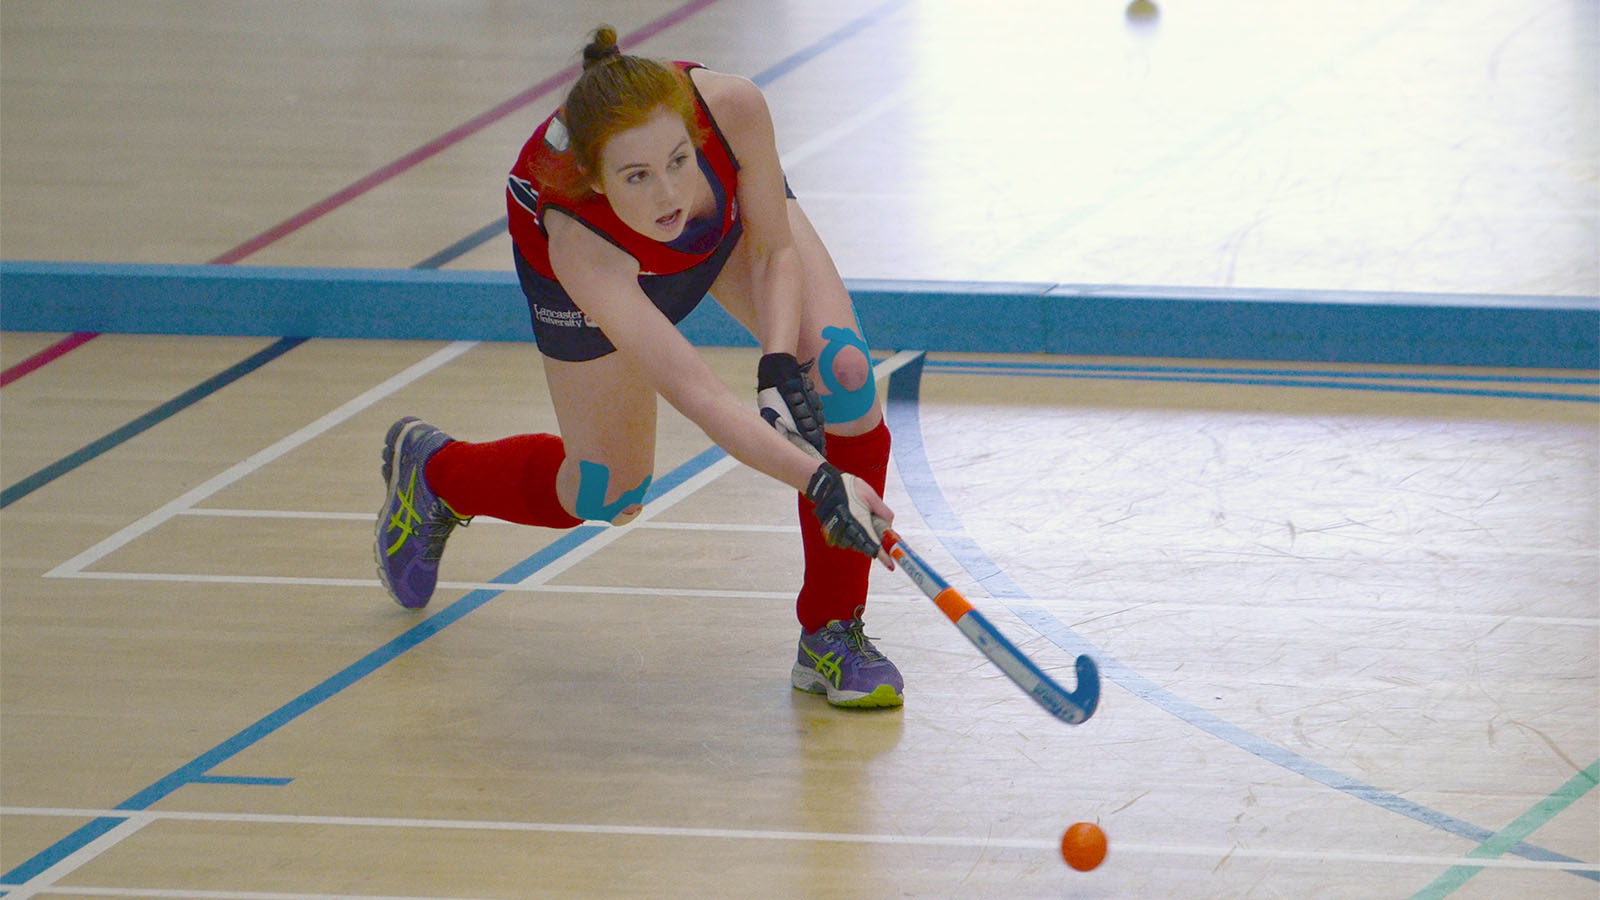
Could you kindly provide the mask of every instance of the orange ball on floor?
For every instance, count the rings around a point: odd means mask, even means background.
[[[1070,866],[1079,871],[1088,871],[1097,867],[1104,859],[1107,849],[1107,840],[1103,831],[1095,823],[1079,822],[1069,827],[1063,835],[1061,842],[1061,852],[1064,859]]]

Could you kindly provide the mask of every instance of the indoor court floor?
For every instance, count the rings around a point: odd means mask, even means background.
[[[411,613],[390,602],[371,565],[381,441],[390,421],[415,414],[466,440],[556,429],[532,342],[4,331],[0,347],[0,897],[246,900],[517,900],[521,898],[1600,898],[1600,373],[1597,369],[964,352],[876,343],[877,379],[895,445],[886,495],[901,533],[1043,668],[1071,686],[1076,655],[1095,657],[1104,682],[1099,710],[1075,727],[1051,718],[1000,673],[898,572],[875,570],[866,623],[908,682],[903,710],[844,712],[788,687],[801,560],[792,491],[737,464],[663,403],[654,484],[639,521],[560,532],[479,519],[452,537],[433,604]],[[1235,291],[1564,298],[1592,310],[1600,293],[1600,2],[1163,2],[1155,21],[1131,21],[1118,2],[643,0],[588,3],[4,0],[0,24],[0,261],[509,271],[502,179],[521,144],[569,85],[587,28],[609,21],[636,51],[748,75],[768,93],[788,177],[847,280],[1183,287]],[[1078,820],[1100,824],[1111,849],[1093,872],[1067,867],[1058,840]],[[704,355],[734,391],[751,391],[757,350],[708,346]]]

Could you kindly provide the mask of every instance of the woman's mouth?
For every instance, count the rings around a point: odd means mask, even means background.
[[[682,210],[678,209],[666,215],[659,217],[655,220],[658,226],[664,229],[670,229],[674,227],[682,217]]]

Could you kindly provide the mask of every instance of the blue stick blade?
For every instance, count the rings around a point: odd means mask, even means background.
[[[1088,719],[1097,708],[1100,695],[1100,678],[1097,665],[1089,655],[1079,655],[1076,661],[1077,686],[1071,695],[1073,703],[1081,710],[1082,720]]]
[[[1078,682],[1075,690],[1069,692],[1043,671],[1008,639],[977,609],[969,611],[955,624],[981,652],[1026,693],[1055,717],[1069,724],[1081,724],[1093,714],[1098,703],[1100,684],[1097,666],[1089,656],[1079,655],[1076,665]]]

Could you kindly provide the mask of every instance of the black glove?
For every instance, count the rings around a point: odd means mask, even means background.
[[[797,446],[821,460],[826,450],[821,403],[808,375],[811,364],[802,367],[791,353],[773,353],[763,355],[758,364],[758,400],[761,417]]]
[[[841,471],[829,463],[822,463],[809,481],[805,493],[806,498],[814,504],[814,512],[821,525],[822,534],[829,545],[851,549],[876,558],[881,548],[877,532],[882,521],[873,515],[866,502],[856,495],[854,488],[859,479]]]

